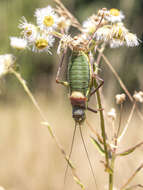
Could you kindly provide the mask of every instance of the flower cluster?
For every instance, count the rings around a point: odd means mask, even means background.
[[[124,25],[124,23],[122,22],[125,17],[123,13],[117,9],[110,9],[108,12],[105,8],[103,12],[102,10],[102,18],[101,15],[101,11],[96,15],[90,17],[85,21],[83,23],[84,32],[87,33],[94,33],[94,36],[96,40],[102,42],[106,44],[109,44],[111,48],[115,48],[126,45],[126,46],[131,47],[140,45],[139,44],[139,40],[136,35],[130,32],[129,31]],[[100,21],[100,27],[97,28],[99,21],[99,16],[98,16],[99,14],[101,18]],[[93,19],[93,17],[96,18],[96,19]]]
[[[139,40],[136,35],[130,32],[124,25],[123,20],[125,17],[123,13],[119,10],[113,8],[109,10],[105,8],[100,9],[97,14],[94,14],[85,20],[82,25],[73,17],[71,15],[68,11],[69,10],[59,7],[55,9],[50,6],[44,8],[40,8],[36,10],[34,15],[36,18],[36,24],[33,24],[27,21],[24,16],[20,21],[19,27],[22,31],[21,32],[22,38],[11,37],[11,46],[17,49],[21,49],[30,48],[35,52],[41,52],[45,51],[51,54],[50,48],[54,46],[55,38],[58,38],[59,42],[57,53],[59,54],[68,47],[73,50],[73,49],[78,51],[82,50],[87,52],[90,44],[94,41],[92,45],[93,49],[97,44],[109,44],[111,48],[116,48],[125,45],[129,47],[138,46],[139,44]],[[80,31],[77,36],[73,36],[69,34],[69,30],[70,26],[76,27]]]
[[[33,24],[27,21],[25,17],[22,17],[21,21],[20,19],[19,29],[20,27],[21,31],[22,38],[12,37],[10,37],[10,45],[14,48],[22,50],[23,49],[30,48],[35,52],[41,52],[45,51],[46,52],[51,53],[50,49],[54,44],[56,33],[57,32],[59,31],[59,35],[61,31],[69,32],[68,31],[70,24],[69,20],[68,20],[62,16],[58,16],[54,9],[50,6],[48,6],[44,8],[40,8],[36,10],[34,15],[36,18],[36,23],[38,24]]]

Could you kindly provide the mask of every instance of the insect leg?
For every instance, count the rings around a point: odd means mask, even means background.
[[[101,81],[101,83],[90,93],[90,97],[104,84],[104,80],[99,77],[95,75],[93,75],[93,78],[95,78]]]
[[[89,107],[87,107],[87,111],[88,110],[94,113],[97,113],[98,111]]]
[[[59,77],[63,63],[65,55],[66,55],[66,50],[65,50],[62,56],[59,66],[56,77],[56,83],[61,84],[65,86],[68,86],[68,82],[67,81],[63,81],[59,79]]]

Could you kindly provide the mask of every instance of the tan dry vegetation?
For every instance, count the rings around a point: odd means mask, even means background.
[[[24,99],[23,102],[11,105],[1,106],[0,111],[1,122],[0,133],[0,153],[1,157],[0,162],[0,185],[4,187],[7,190],[55,190],[62,189],[66,163],[50,136],[46,127],[40,124],[41,118],[31,103],[27,103]],[[71,117],[71,108],[67,99],[62,98],[63,94],[56,98],[43,98],[42,96],[38,96],[37,98],[49,121],[57,137],[68,154],[72,136],[74,123]],[[115,184],[119,187],[124,184],[138,166],[141,164],[142,160],[143,148],[141,147],[129,156],[118,158],[115,165]],[[92,189],[95,187],[89,166],[78,130],[76,136],[72,158],[73,162],[76,167],[78,174],[88,189]],[[108,181],[108,175],[104,172],[104,168],[100,161],[105,159],[99,153],[90,140],[88,136],[93,135],[85,123],[83,127],[83,132],[94,169],[98,185],[100,190],[105,188]],[[120,146],[120,152],[140,142],[143,138],[141,121],[140,123],[138,116],[134,117],[126,135],[125,136]],[[65,189],[76,190],[80,189],[80,187],[76,185],[72,178],[71,172],[69,167],[67,180]],[[100,132],[98,121],[98,114],[87,113],[88,120],[97,131]],[[131,184],[137,184],[142,182],[143,176],[142,170],[135,178]],[[106,130],[108,131],[112,130],[110,126],[107,126]],[[125,114],[127,117],[128,113]]]

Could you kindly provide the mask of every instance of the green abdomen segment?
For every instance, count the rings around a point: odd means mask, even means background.
[[[78,52],[78,54],[74,53],[73,54],[71,58],[71,61],[68,68],[68,80],[70,88],[70,93],[74,92],[72,91],[77,91],[81,92],[86,96],[89,89],[90,81],[90,70],[88,57],[82,52]]]

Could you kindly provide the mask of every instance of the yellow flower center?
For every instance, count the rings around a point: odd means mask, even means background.
[[[58,27],[59,29],[63,29],[66,28],[66,24],[65,21],[62,21],[58,23]]]
[[[28,30],[30,29],[27,27],[24,29],[26,34],[28,37],[32,35],[32,30]]]
[[[26,32],[26,33],[28,37],[32,35],[32,31],[30,30]]]
[[[44,20],[44,24],[48,27],[52,26],[54,24],[54,20],[52,16],[45,16]]]
[[[38,49],[43,49],[47,47],[48,45],[48,44],[47,40],[43,39],[40,39],[36,41],[35,44]]]
[[[89,29],[89,33],[92,34],[95,32],[96,27],[93,25],[94,26],[90,26]]]
[[[123,31],[122,27],[115,28],[117,27],[115,26],[114,25],[113,30],[114,36],[113,37],[117,39],[122,39],[123,37]]]
[[[119,28],[118,33],[119,36],[121,37],[123,33],[122,28]]]
[[[110,14],[113,16],[119,16],[120,15],[120,11],[117,9],[114,8],[110,9]]]

